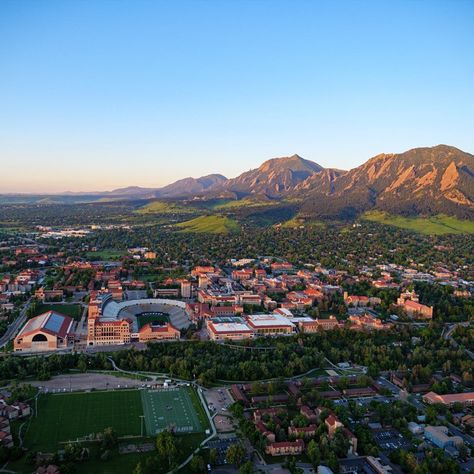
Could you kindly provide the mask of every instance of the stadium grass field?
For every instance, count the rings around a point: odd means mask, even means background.
[[[197,433],[205,431],[205,426],[200,419],[196,405],[193,401],[192,396],[196,396],[195,392],[189,387],[175,388],[141,391],[147,434],[153,436],[162,431],[168,428],[172,429],[177,433]]]
[[[25,436],[25,446],[33,450],[57,450],[61,442],[72,440],[103,431],[106,427],[112,427],[120,436],[129,435],[140,435],[141,427],[140,417],[144,414],[139,390],[121,390],[117,391],[78,393],[50,394],[41,395],[38,400],[38,417],[33,416]]]

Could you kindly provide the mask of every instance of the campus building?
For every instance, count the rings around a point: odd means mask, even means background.
[[[444,449],[451,447],[456,448],[463,444],[463,439],[459,436],[448,436],[449,431],[447,427],[443,426],[427,426],[424,433],[426,438],[438,447]]]
[[[206,320],[206,322],[210,339],[218,341],[227,339],[234,340],[248,339],[254,337],[254,332],[245,321],[243,318],[237,317],[217,317]]]
[[[474,406],[474,392],[461,393],[440,395],[434,392],[429,392],[423,396],[423,402],[430,404],[442,404],[447,406],[451,406],[455,404],[455,403],[459,403],[464,406]]]
[[[433,315],[433,308],[419,303],[419,299],[417,294],[413,291],[407,291],[399,295],[401,296],[397,300],[397,306],[401,307],[407,314],[407,315],[416,319],[432,319]]]
[[[266,446],[266,453],[272,456],[299,455],[300,455],[304,452],[305,444],[302,439],[298,439],[295,441],[288,441],[271,443]]]
[[[181,284],[181,297],[187,299],[191,298],[192,294],[192,286],[191,282],[187,281],[182,281]]]
[[[271,314],[260,314],[250,315],[246,318],[248,326],[254,331],[256,335],[277,335],[292,334],[295,330],[296,326],[287,318],[277,313]]]
[[[140,328],[139,333],[139,342],[145,342],[157,340],[175,340],[180,338],[180,331],[171,324],[170,323],[160,324],[148,323]]]
[[[73,318],[54,311],[49,311],[27,321],[14,340],[14,351],[19,352],[32,352],[51,351],[59,349],[65,349],[74,344]]]
[[[180,338],[180,329],[188,327],[190,322],[185,310],[187,305],[181,301],[162,299],[129,300],[116,303],[109,292],[92,292],[88,312],[88,322],[87,345],[121,345],[133,342],[144,342],[164,340],[175,340]],[[148,322],[141,327],[138,320],[144,315],[158,318],[165,317],[168,321],[158,323]]]

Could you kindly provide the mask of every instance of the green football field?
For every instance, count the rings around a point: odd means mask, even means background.
[[[32,417],[23,432],[25,446],[33,450],[51,452],[63,446],[65,442],[84,438],[89,435],[101,432],[108,427],[112,427],[119,436],[140,436],[141,432],[142,416],[144,420],[144,434],[151,436],[167,428],[173,429],[177,434],[202,433],[208,426],[207,417],[195,390],[191,386],[157,390],[126,390],[48,394],[41,394],[38,399],[38,414]]]
[[[53,394],[40,395],[38,402],[38,415],[32,417],[25,436],[25,444],[29,449],[38,450],[58,449],[60,443],[103,431],[106,427],[112,427],[120,436],[129,435],[140,435],[141,425],[140,417],[144,414],[139,390],[121,390],[118,391]]]
[[[183,387],[181,388],[167,388],[156,390],[141,391],[147,434],[151,436],[156,434],[166,429],[172,429],[177,433],[193,433],[205,431],[200,421],[191,397],[191,391]]]

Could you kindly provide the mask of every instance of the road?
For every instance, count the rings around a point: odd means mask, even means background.
[[[7,345],[10,340],[14,338],[20,328],[26,321],[27,317],[26,313],[31,303],[31,298],[25,304],[21,310],[19,315],[9,326],[7,330],[4,335],[0,339],[0,349]]]
[[[458,343],[453,339],[452,340],[452,335],[458,326],[468,327],[471,323],[470,321],[467,322],[456,323],[448,326],[446,326],[443,330],[443,338],[446,340],[451,340],[451,343],[455,346],[453,347],[458,347]],[[474,352],[471,351],[466,348],[464,348],[465,353],[472,359],[474,359]]]

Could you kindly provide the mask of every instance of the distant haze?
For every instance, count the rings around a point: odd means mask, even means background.
[[[101,191],[134,185],[157,188],[186,177],[221,173],[230,178],[256,167],[269,158],[297,154],[324,167],[352,169],[378,153],[398,153],[415,147],[449,143],[469,152],[474,151],[474,101],[472,48],[474,44],[474,2],[441,0],[431,2],[327,1],[287,0],[195,1],[96,0],[92,2],[16,0],[2,0],[0,10],[0,193],[27,192]]]

